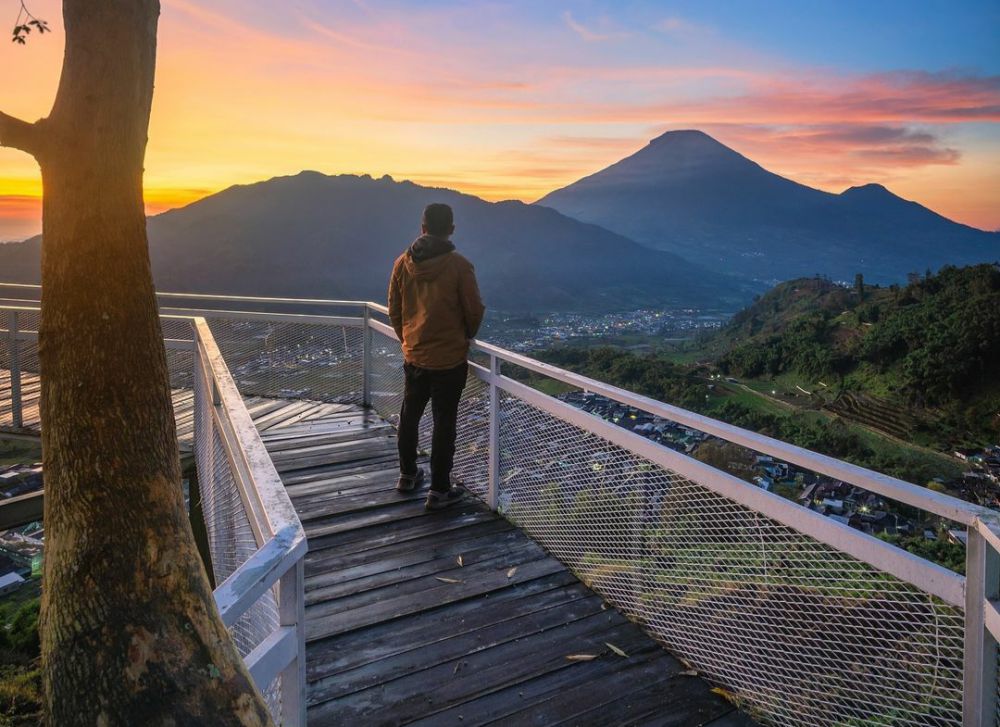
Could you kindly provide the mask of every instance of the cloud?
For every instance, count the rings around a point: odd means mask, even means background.
[[[883,167],[914,167],[958,164],[962,153],[957,149],[946,146],[936,133],[900,126],[874,125],[845,123],[809,126],[722,125],[717,128],[718,133],[746,149],[748,153],[772,157],[779,154],[789,158],[808,160],[813,164],[824,161],[834,161],[841,169],[851,165],[862,168]]]
[[[622,31],[597,31],[590,28],[575,20],[570,11],[563,12],[563,18],[567,26],[585,41],[590,42],[596,42],[620,39],[628,37],[629,33]],[[601,25],[608,25],[608,21],[602,18]]]

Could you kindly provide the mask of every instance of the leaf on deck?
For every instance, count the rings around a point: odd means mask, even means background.
[[[463,583],[463,581],[458,579],[449,578],[445,577],[437,576],[435,578],[440,581],[444,583],[452,584],[456,584]]]
[[[596,659],[598,655],[592,654],[574,654],[566,656],[566,660],[575,662],[580,661],[590,661]]]
[[[616,654],[622,657],[628,658],[628,654],[620,648],[609,642],[605,642],[608,647]]]
[[[514,566],[509,569],[506,574],[506,577],[509,579],[513,577],[517,570],[517,566]]]

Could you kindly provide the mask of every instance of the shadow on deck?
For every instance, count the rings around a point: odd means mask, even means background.
[[[640,629],[607,605],[526,535],[473,499],[446,512],[425,513],[422,493],[401,496],[394,488],[397,471],[394,430],[384,421],[353,406],[250,399],[247,404],[304,525],[309,541],[306,569],[308,713],[310,724],[460,725],[501,724],[750,725],[754,723],[681,665]],[[591,660],[570,660],[572,655],[593,655]]]

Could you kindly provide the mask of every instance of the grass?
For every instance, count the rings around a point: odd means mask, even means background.
[[[40,441],[0,437],[0,467],[4,467],[19,464],[29,464],[40,461],[42,456]]]
[[[962,465],[949,456],[918,446],[908,445],[845,419],[840,421],[883,461],[893,461],[908,465],[915,471],[919,470],[946,479],[956,478],[962,473]],[[723,386],[717,386],[713,404],[720,405],[726,401],[735,401],[761,413],[783,417],[800,416],[804,421],[827,424],[836,418],[827,412],[781,404],[770,399],[769,395],[754,393],[737,385],[727,384]],[[748,382],[757,391],[762,387],[762,382]],[[926,482],[916,482],[922,486]]]

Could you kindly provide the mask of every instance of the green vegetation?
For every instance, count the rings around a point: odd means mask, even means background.
[[[880,436],[827,412],[784,405],[744,388],[709,379],[709,367],[680,365],[666,355],[641,355],[605,347],[596,349],[558,348],[542,352],[539,357],[545,361],[653,398],[694,411],[816,451],[833,456],[913,482],[924,483],[936,477],[950,478],[958,474],[959,466],[949,458]],[[543,389],[549,380],[513,370],[511,374]]]
[[[846,289],[823,279],[801,279],[779,285],[737,316],[716,334],[699,342],[699,350],[715,357],[723,374],[754,379],[794,376],[823,392],[816,403],[842,416],[897,437],[940,449],[995,442],[1000,431],[1000,385],[995,374],[1000,368],[1000,270],[991,264],[963,268],[945,267],[936,275],[914,276],[906,287]],[[818,387],[819,380],[831,385]]]
[[[16,727],[39,724],[41,719],[41,677],[39,669],[39,651],[38,618],[40,602],[38,579],[33,579],[0,602],[0,727]]]

